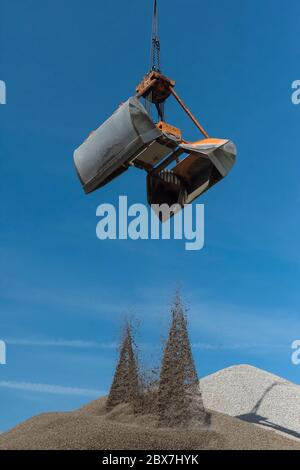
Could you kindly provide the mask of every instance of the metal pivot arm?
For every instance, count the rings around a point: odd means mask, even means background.
[[[173,87],[170,87],[170,90],[173,95],[177,101],[184,110],[188,115],[193,122],[203,135],[207,138],[209,138],[209,136],[208,134],[195,117],[187,107],[181,99],[176,92]]]

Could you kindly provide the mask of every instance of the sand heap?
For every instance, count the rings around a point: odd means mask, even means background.
[[[227,368],[201,379],[201,388],[205,406],[213,410],[237,417],[243,420],[260,425],[267,429],[273,430],[289,437],[300,439],[300,386],[292,383],[282,378],[257,368],[247,365],[239,365]]]

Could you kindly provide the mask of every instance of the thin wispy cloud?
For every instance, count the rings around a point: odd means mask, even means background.
[[[43,339],[21,338],[6,338],[5,341],[6,345],[19,347],[30,348],[37,348],[70,349],[79,350],[77,349],[89,350],[110,351],[114,354],[119,348],[119,343],[115,342],[99,342],[92,340],[84,340],[76,339],[78,340],[55,339]],[[146,342],[139,342],[139,347],[144,350],[156,351],[160,349],[161,345],[156,343]]]
[[[87,349],[114,349],[118,346],[113,342],[99,342],[91,340],[85,340],[77,339],[73,340],[61,339],[49,339],[15,338],[7,338],[5,340],[6,344],[11,345],[29,347],[45,347],[64,348]]]
[[[24,285],[23,279],[22,282],[14,281],[13,284],[6,282],[0,290],[0,300],[31,305],[42,306],[49,308],[61,309],[85,316],[89,315],[104,318],[108,318],[113,322],[118,323],[122,317],[131,310],[135,313],[147,317],[149,313],[161,312],[164,308],[162,300],[153,301],[153,290],[143,291],[137,291],[136,298],[134,302],[127,292],[120,292],[116,298],[116,291],[114,287],[108,287],[102,291],[98,289],[85,289],[85,293],[80,289],[58,291],[50,288],[41,288],[30,285]],[[162,288],[161,293],[161,297],[166,299],[166,294]]]
[[[268,350],[275,349],[285,349],[291,346],[288,344],[256,343],[247,343],[227,344],[193,343],[191,347],[195,350],[201,350],[218,351],[222,350],[226,351],[235,350],[251,350],[264,349]]]
[[[21,302],[31,304],[53,306],[51,307],[71,309],[74,312],[82,312],[86,315],[86,313],[103,315],[104,313],[117,315],[121,309],[119,304],[115,302],[100,300],[100,296],[90,294],[85,296],[81,295],[77,295],[73,292],[66,293],[62,293],[51,290],[34,288],[30,286],[27,288],[19,288],[17,284],[13,289],[5,288],[0,294],[0,299],[16,302]]]
[[[287,348],[294,336],[296,331],[300,331],[300,322],[297,311],[282,311],[278,308],[274,308],[271,312],[269,308],[258,308],[235,304],[224,303],[213,300],[202,292],[203,301],[199,302],[199,293],[191,289],[187,294],[190,308],[188,313],[192,341],[195,345],[195,349],[210,350],[248,350],[252,349],[277,350]],[[169,301],[172,295],[162,288],[160,294],[163,301],[153,300],[153,289],[149,288],[137,290],[138,300],[135,304],[133,310],[137,317],[141,317],[143,321],[142,328],[152,335],[157,335],[156,319],[160,321],[161,331],[167,332],[169,324]],[[118,348],[115,342],[100,342],[94,340],[78,339],[16,338],[7,338],[5,342],[9,345],[29,347],[42,347],[111,350]],[[60,306],[73,306],[73,302],[82,307],[87,307],[83,311],[98,310],[99,317],[109,312],[113,322],[119,325],[122,312],[125,308],[120,306],[120,298],[112,308],[108,303],[99,305],[97,300],[91,298],[82,300],[71,298],[67,296],[56,296],[57,305],[62,302]],[[45,303],[53,294],[43,292],[34,299]],[[270,317],[274,320],[270,323]],[[148,345],[148,349],[152,347]]]
[[[4,342],[8,345],[24,347],[41,348],[54,348],[85,349],[114,350],[118,349],[118,344],[114,342],[99,342],[91,340],[87,340],[45,339],[15,338],[7,338]],[[285,343],[244,342],[236,343],[221,343],[193,342],[191,347],[195,350],[217,351],[220,350],[228,351],[232,350],[266,349],[268,350],[275,349],[285,349],[289,346],[289,342]],[[155,343],[143,342],[139,344],[141,349],[146,350],[156,350],[161,347]]]
[[[105,393],[98,390],[73,387],[67,387],[58,385],[54,385],[37,383],[26,382],[4,381],[0,381],[0,388],[18,390],[28,392],[45,393],[49,394],[66,395],[79,396],[88,397],[92,397],[97,398]]]
[[[201,303],[193,302],[192,307],[189,313],[189,321],[192,338],[194,343],[198,342],[197,336],[200,335],[199,342],[201,337],[209,338],[207,344],[234,345],[239,345],[234,349],[243,348],[247,345],[254,347],[261,345],[272,347],[280,347],[289,345],[291,340],[295,337],[295,332],[300,331],[300,320],[297,312],[277,309],[270,310],[247,307],[233,304],[220,303],[212,301],[205,301]]]

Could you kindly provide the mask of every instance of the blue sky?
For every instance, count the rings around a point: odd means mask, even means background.
[[[119,195],[128,194],[129,203],[146,202],[144,173],[133,169],[99,191],[85,197],[74,172],[72,153],[85,137],[111,114],[118,104],[133,94],[135,86],[148,68],[152,1],[50,0],[0,0],[0,78],[7,84],[7,104],[0,107],[1,132],[0,237],[1,270],[0,293],[0,338],[7,340],[7,365],[0,367],[0,432],[32,415],[44,411],[72,409],[108,390],[111,381],[121,320],[126,313],[135,315],[141,322],[138,338],[144,363],[149,364],[159,359],[162,338],[167,334],[168,310],[174,288],[179,282],[188,306],[192,341],[199,374],[203,376],[233,364],[249,363],[300,383],[300,368],[291,364],[291,342],[300,337],[299,300],[299,169],[298,148],[300,107],[291,103],[291,83],[299,77],[298,23],[300,7],[299,1],[263,0],[212,0],[208,2],[172,0],[159,3],[163,72],[176,79],[178,91],[212,136],[232,138],[238,149],[238,161],[231,174],[198,201],[205,203],[205,248],[197,252],[186,252],[182,241],[99,241],[95,236],[97,206],[104,202],[116,203]],[[198,140],[197,131],[174,104],[169,104],[167,121],[184,129],[186,137]]]

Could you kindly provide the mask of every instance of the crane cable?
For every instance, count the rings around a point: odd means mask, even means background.
[[[150,68],[153,71],[160,72],[160,47],[159,28],[158,19],[157,0],[154,0],[153,16],[152,21],[151,49]]]
[[[160,47],[159,28],[158,15],[157,0],[154,0],[152,22],[152,27],[150,53],[150,71],[161,73],[160,54]],[[157,111],[158,120],[164,121],[165,117],[165,103],[155,103],[156,113]],[[145,100],[145,106],[151,117],[152,115],[152,90],[148,95]]]

